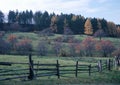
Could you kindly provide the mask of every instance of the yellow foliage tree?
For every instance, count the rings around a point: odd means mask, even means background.
[[[52,16],[51,21],[50,28],[54,31],[56,32],[57,30],[57,25],[56,24],[57,20],[57,16]]]
[[[84,28],[84,33],[88,35],[92,35],[93,33],[92,25],[90,19],[88,18],[85,23],[84,27],[85,29]]]

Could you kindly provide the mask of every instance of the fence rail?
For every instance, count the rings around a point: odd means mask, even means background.
[[[0,62],[0,65],[5,66],[6,66],[6,68],[0,68],[0,77],[2,76],[6,77],[1,79],[0,80],[0,81],[5,80],[15,79],[22,78],[26,78],[31,80],[37,77],[50,76],[57,76],[59,78],[64,75],[67,74],[72,74],[76,76],[74,77],[78,77],[79,73],[88,73],[88,76],[91,76],[91,74],[97,72],[101,72],[105,70],[109,70],[110,71],[112,69],[113,65],[113,61],[109,59],[110,60],[104,61],[101,60],[97,62],[99,63],[95,65],[88,64],[90,65],[80,64],[79,63],[77,60],[75,65],[61,65],[57,59],[56,63],[50,64],[43,64],[39,62],[38,63],[34,63],[32,59],[32,57],[33,56],[29,55],[29,63],[25,63],[11,62]],[[14,64],[18,64],[23,65],[23,64],[27,66],[26,68],[16,69],[9,69],[11,68],[7,69],[7,65],[8,66],[10,67]]]

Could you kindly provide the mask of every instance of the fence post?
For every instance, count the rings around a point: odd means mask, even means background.
[[[29,74],[28,79],[32,80],[33,78],[34,80],[34,74],[33,63],[32,56],[33,55],[29,54]]]
[[[37,75],[39,67],[39,60],[38,62],[36,74]]]
[[[108,69],[110,72],[111,68],[111,60],[109,58],[108,63]]]
[[[98,63],[98,71],[101,72],[102,72],[102,60],[99,60]]]
[[[118,69],[119,61],[118,62],[118,58],[119,57],[115,56],[114,63],[115,69]]]
[[[89,76],[91,76],[91,64],[88,66],[89,70],[88,68],[89,72]]]
[[[106,70],[108,67],[108,61],[106,60],[105,64],[106,62]]]
[[[59,61],[57,59],[57,66],[56,64],[57,70],[57,74],[59,80],[60,77],[60,73],[59,69],[60,71],[59,66]]]
[[[116,57],[115,55],[114,64],[114,68],[117,69],[117,62]]]
[[[76,70],[75,75],[77,79],[78,71],[78,61],[76,61]]]

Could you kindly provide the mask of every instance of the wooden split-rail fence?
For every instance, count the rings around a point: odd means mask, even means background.
[[[0,81],[6,80],[17,79],[27,79],[32,80],[38,77],[49,76],[56,76],[58,79],[64,75],[68,74],[72,74],[76,77],[78,77],[79,74],[86,73],[89,75],[87,76],[91,76],[91,74],[97,72],[101,72],[105,70],[107,70],[111,71],[113,67],[114,63],[113,64],[113,60],[109,59],[110,60],[102,61],[103,60],[98,61],[98,64],[94,65],[88,64],[90,65],[83,64],[79,64],[79,63],[77,60],[75,65],[61,65],[59,62],[59,60],[56,60],[56,63],[52,64],[46,63],[48,64],[41,64],[40,62],[36,63],[33,62],[32,57],[33,56],[29,55],[29,63],[24,63],[20,62],[22,63],[12,62],[0,62],[0,66],[4,66],[4,68],[0,68]],[[26,65],[26,69],[25,66],[23,69],[19,68],[18,69],[14,68],[11,68],[12,65],[15,65],[13,64],[18,65]],[[8,65],[8,69],[7,67]]]

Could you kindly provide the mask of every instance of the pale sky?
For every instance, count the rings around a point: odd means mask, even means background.
[[[49,12],[49,13],[53,13],[53,12],[57,14],[63,13],[66,14],[66,13],[69,14],[71,13],[81,15],[85,17],[89,17],[104,18],[108,21],[112,21],[117,24],[120,24],[120,0],[0,0],[0,10],[4,13],[8,13],[10,9],[11,10],[17,11],[16,10],[18,9],[19,11],[32,10],[33,12],[37,11],[41,11],[44,12],[45,10]]]

